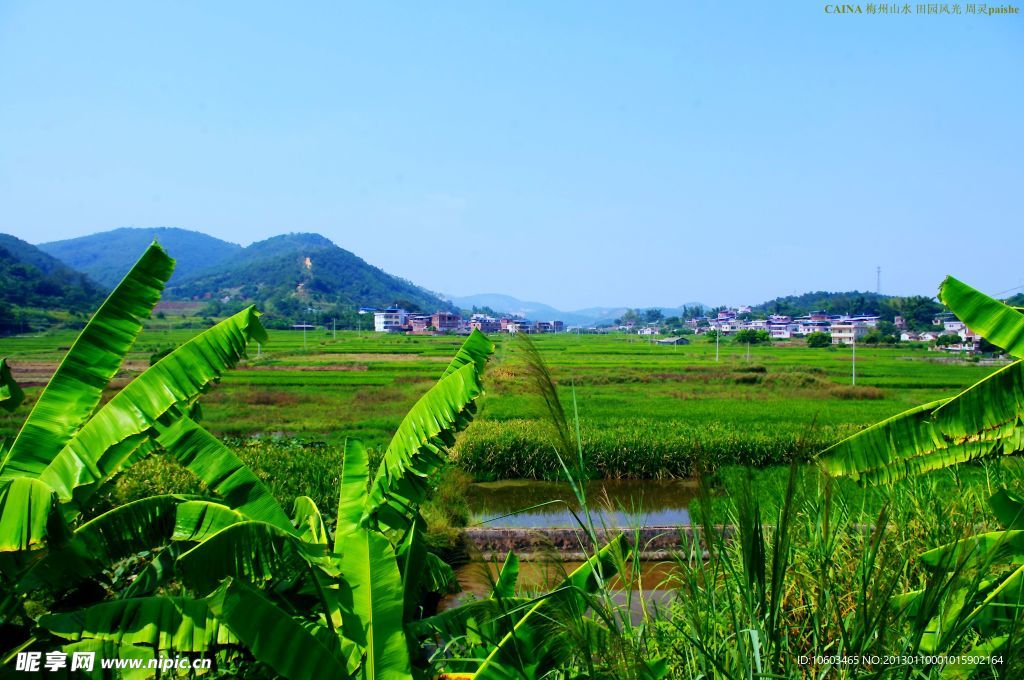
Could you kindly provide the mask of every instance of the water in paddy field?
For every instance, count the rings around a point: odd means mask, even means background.
[[[567,483],[530,480],[505,480],[471,484],[466,496],[473,516],[469,524],[495,528],[571,528],[580,526],[572,513],[580,511],[579,505],[571,488]],[[693,480],[674,479],[670,480],[595,480],[587,484],[587,499],[595,525],[611,527],[663,526],[681,526],[690,524],[688,508],[697,495],[697,483]],[[537,508],[522,510],[550,501],[560,501]]]
[[[648,610],[653,606],[663,607],[669,604],[676,595],[675,585],[671,577],[677,573],[672,561],[642,561],[640,565],[640,574],[635,576],[627,566],[627,583],[614,576],[609,583],[613,601],[619,606],[629,610],[632,623],[637,624],[642,622],[645,606]],[[461,589],[459,593],[445,596],[440,603],[439,610],[446,610],[474,599],[485,599],[490,595],[501,566],[497,561],[467,563],[456,569],[456,575]],[[525,597],[537,596],[559,586],[569,573],[583,564],[578,561],[544,561],[520,562],[520,573],[517,585],[517,595]]]

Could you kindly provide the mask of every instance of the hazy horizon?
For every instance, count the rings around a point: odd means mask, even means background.
[[[0,230],[38,244],[126,226],[186,228],[242,244],[293,231],[318,232],[379,268],[434,291],[457,297],[493,291],[567,311],[596,306],[676,306],[690,299],[710,304],[752,304],[794,293],[875,289],[876,266],[882,266],[881,293],[933,295],[946,273],[993,294],[1022,289],[1019,255],[1023,196],[1024,25],[1020,16],[827,16],[819,3],[769,5],[652,3],[639,8],[610,3],[525,4],[503,7],[445,3],[400,8],[313,3],[288,12],[269,4],[184,2],[166,6],[113,3],[101,6],[14,2],[0,5],[0,121]]]

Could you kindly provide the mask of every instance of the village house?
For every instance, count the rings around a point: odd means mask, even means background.
[[[462,320],[459,314],[440,311],[436,311],[431,317],[431,323],[434,329],[438,332],[445,333],[458,331],[462,324]]]
[[[853,344],[858,341],[869,333],[870,329],[866,323],[860,322],[847,322],[845,323],[833,323],[830,328],[832,345],[837,345],[841,344],[848,345]]]
[[[400,332],[406,324],[408,314],[405,310],[397,308],[388,308],[383,310],[374,311],[374,328],[376,332]]]
[[[416,314],[408,316],[408,323],[411,334],[428,334],[433,332],[434,328],[432,324],[432,318],[430,315]]]
[[[509,321],[506,328],[507,332],[511,334],[520,333],[524,333],[529,334],[532,329],[532,323],[525,319],[514,319]]]
[[[475,314],[470,318],[469,327],[472,330],[477,330],[484,333],[496,333],[502,330],[499,320],[483,314]]]

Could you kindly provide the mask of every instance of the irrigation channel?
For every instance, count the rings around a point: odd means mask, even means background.
[[[450,605],[469,596],[487,597],[504,556],[512,549],[521,558],[520,589],[541,592],[554,586],[581,564],[587,555],[593,554],[593,547],[581,545],[584,535],[579,522],[586,520],[569,484],[531,480],[504,480],[472,484],[467,491],[467,500],[473,517],[464,535],[475,559],[455,570],[463,592],[441,605]],[[690,533],[689,507],[698,493],[695,480],[667,480],[606,480],[588,482],[586,493],[590,514],[599,538],[610,538],[620,531],[627,531],[642,546],[641,589],[637,589],[634,578],[632,592],[620,591],[619,597],[624,601],[628,598],[635,614],[640,614],[641,600],[648,603],[665,601],[672,595],[665,582],[672,572],[669,551],[679,545],[681,532]]]

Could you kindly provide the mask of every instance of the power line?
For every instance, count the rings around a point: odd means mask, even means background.
[[[1024,284],[1018,286],[999,292],[994,294],[995,296],[999,296],[1018,290],[1024,289]]]

